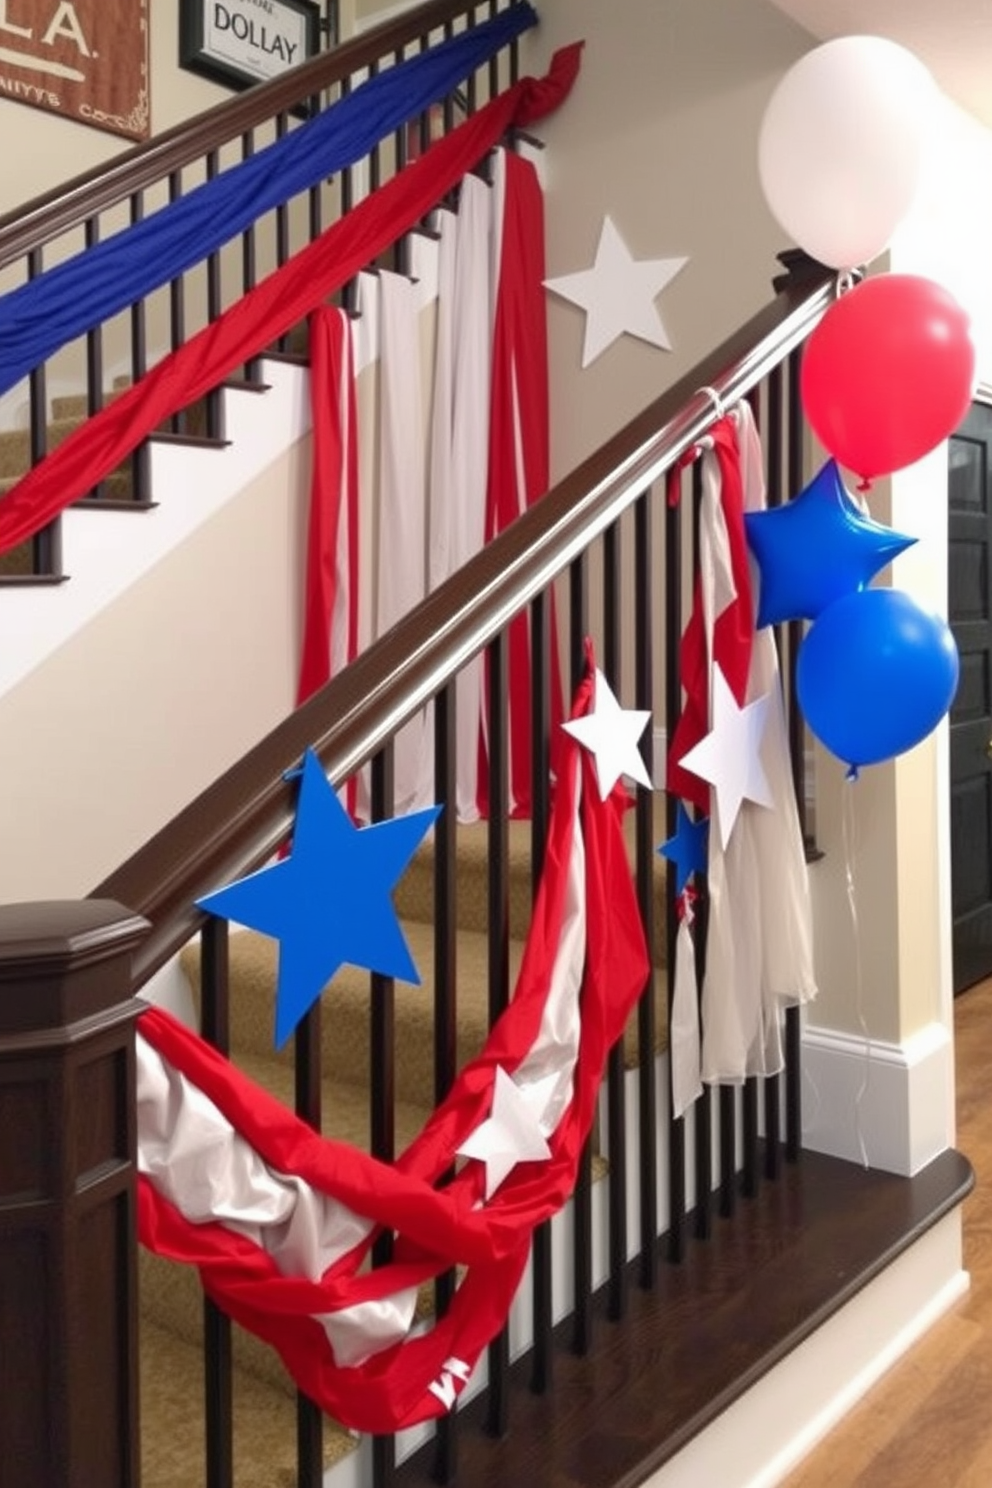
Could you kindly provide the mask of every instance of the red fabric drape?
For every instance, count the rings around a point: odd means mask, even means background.
[[[505,192],[494,332],[486,525],[486,542],[493,539],[547,491],[550,477],[548,357],[544,290],[545,250],[543,196],[534,164],[508,151],[505,155]],[[509,629],[510,796],[516,816],[530,816],[532,797],[531,665],[528,616],[516,616]],[[553,591],[549,595],[551,724],[553,732],[563,719],[563,703]],[[489,815],[485,743],[480,742],[479,803],[481,815]]]
[[[24,541],[110,472],[161,422],[198,399],[292,326],[420,220],[511,127],[522,127],[556,108],[567,95],[579,70],[581,42],[557,52],[544,79],[524,78],[482,108],[290,260],[68,438],[14,487],[0,503],[0,553]]]
[[[333,649],[351,660],[357,653],[357,439],[354,399],[347,394],[353,377],[350,335],[346,313],[330,307],[320,307],[310,315],[310,398],[312,414],[312,475],[307,550],[303,639],[297,705],[301,705],[331,678]],[[347,502],[349,508],[345,514],[349,541],[345,634],[332,643],[335,603],[337,598],[339,538],[342,509]]]
[[[513,1001],[494,1027],[483,1052],[460,1071],[451,1092],[396,1163],[386,1164],[357,1149],[322,1137],[166,1013],[152,1008],[139,1019],[139,1034],[212,1101],[272,1169],[298,1177],[396,1236],[392,1261],[369,1273],[360,1269],[372,1235],[316,1280],[281,1274],[262,1247],[218,1223],[190,1224],[145,1176],[138,1182],[141,1241],[160,1253],[198,1266],[206,1290],[230,1315],[274,1345],[305,1392],[340,1421],[359,1430],[390,1432],[443,1413],[452,1404],[430,1390],[452,1356],[470,1367],[503,1323],[527,1259],[532,1229],[562,1206],[574,1186],[578,1159],[592,1123],[607,1053],[621,1033],[650,968],[623,837],[622,818],[627,795],[619,785],[605,802],[600,801],[593,757],[562,733],[561,772],[550,823],[545,865]],[[553,968],[568,943],[567,882],[579,862],[584,863],[586,933],[582,965],[571,968],[581,979],[581,1034],[570,1102],[549,1140],[549,1161],[519,1163],[488,1202],[482,1203],[482,1166],[471,1161],[444,1188],[433,1187],[450,1168],[460,1145],[489,1114],[496,1068],[514,1072],[538,1040]],[[317,1316],[429,1280],[458,1263],[469,1266],[448,1312],[420,1337],[408,1337],[350,1368],[337,1365]],[[576,693],[575,714],[586,713],[592,699],[592,675]]]

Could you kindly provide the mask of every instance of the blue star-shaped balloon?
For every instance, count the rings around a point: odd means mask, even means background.
[[[707,843],[709,818],[693,821],[681,800],[677,804],[676,834],[657,848],[658,854],[673,862],[676,867],[676,896],[681,895],[692,873],[705,871],[707,862]]]
[[[745,515],[747,539],[761,574],[757,620],[758,627],[796,619],[815,619],[829,604],[847,594],[862,589],[876,573],[917,540],[867,518],[843,484],[836,461],[829,460],[797,497],[780,507]]]
[[[423,836],[439,816],[439,806],[361,828],[354,827],[312,750],[304,755],[292,846],[289,856],[196,901],[199,907],[279,940],[279,956],[274,1043],[280,1048],[338,969],[346,963],[418,984],[420,980],[390,896]]]

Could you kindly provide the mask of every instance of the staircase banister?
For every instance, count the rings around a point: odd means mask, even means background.
[[[639,495],[651,486],[702,436],[717,416],[713,394],[728,408],[741,399],[810,332],[834,299],[834,274],[824,268],[818,282],[785,287],[774,300],[643,411],[273,731],[92,892],[94,897],[117,899],[150,921],[153,928],[134,962],[137,986],[175,954],[203,920],[193,901],[265,862],[284,840],[291,825],[295,790],[283,779],[311,746],[337,786],[361,766],[416,712]]]
[[[260,124],[290,109],[357,71],[395,53],[399,49],[474,8],[469,0],[428,0],[423,5],[384,22],[270,80],[223,101],[1,216],[0,221],[0,267],[13,261],[101,211],[162,180],[181,167],[208,154]]]

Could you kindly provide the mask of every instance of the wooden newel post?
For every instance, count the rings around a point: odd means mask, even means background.
[[[130,959],[148,928],[147,922],[109,900],[0,906],[0,1488],[136,1488],[139,1478],[137,1423],[134,1019],[140,1005],[131,998]]]

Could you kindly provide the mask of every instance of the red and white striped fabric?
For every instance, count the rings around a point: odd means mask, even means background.
[[[706,1083],[738,1083],[753,1075],[776,1074],[782,1067],[781,1016],[784,1005],[808,1002],[816,993],[812,948],[812,915],[806,864],[794,793],[776,645],[770,628],[755,631],[749,559],[743,519],[745,510],[762,510],[766,501],[760,441],[748,403],[714,426],[702,449],[703,492],[700,513],[700,572],[692,616],[682,642],[683,682],[688,694],[669,754],[668,788],[692,802],[710,817],[707,875],[709,907],[701,1014],[702,1029],[701,1076]],[[745,798],[725,848],[711,800],[711,787],[680,764],[707,731],[711,717],[713,673],[718,665],[740,707],[767,696],[770,710],[760,753],[771,796],[770,808]],[[673,1048],[673,1056],[692,1064],[693,1050]],[[689,1019],[684,1024],[684,1039],[693,1037]]]
[[[357,1431],[388,1432],[435,1417],[450,1409],[485,1345],[502,1327],[526,1263],[533,1228],[561,1208],[573,1188],[580,1152],[591,1127],[605,1061],[647,980],[649,963],[622,832],[623,785],[600,801],[593,757],[563,734],[546,858],[515,994],[480,1055],[464,1068],[419,1137],[393,1165],[319,1135],[168,1014],[152,1007],[140,1017],[138,1032],[139,1225],[142,1242],[163,1255],[198,1266],[205,1289],[232,1317],[274,1345],[301,1388],[326,1411]],[[519,1161],[487,1202],[484,1163],[467,1160],[451,1183],[436,1188],[460,1149],[488,1120],[500,1071],[523,1093],[542,1087],[541,1131],[551,1155],[545,1161]],[[456,1265],[467,1267],[448,1312],[428,1326],[413,1327],[416,1288]],[[362,1269],[373,1241],[382,1230],[395,1234],[393,1259],[375,1270]],[[577,692],[573,717],[590,710],[592,674]]]

